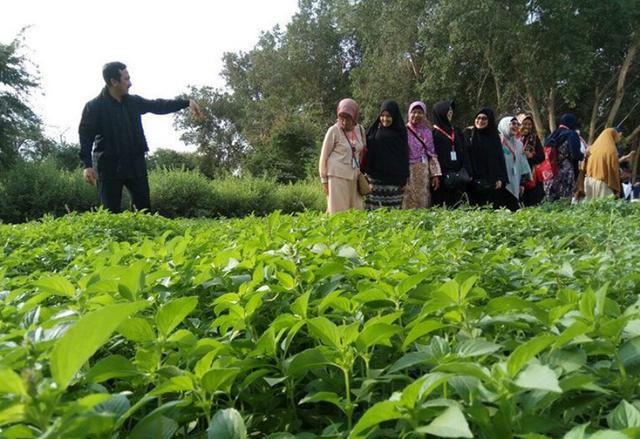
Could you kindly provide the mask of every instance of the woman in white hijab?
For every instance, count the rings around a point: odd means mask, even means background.
[[[500,135],[505,162],[507,170],[508,181],[498,198],[500,207],[505,207],[513,211],[519,209],[519,200],[524,188],[524,183],[531,178],[531,169],[524,153],[522,142],[517,137],[519,126],[520,124],[516,117],[510,116],[501,119],[498,128]]]

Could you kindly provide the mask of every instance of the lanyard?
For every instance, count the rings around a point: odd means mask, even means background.
[[[342,131],[345,136],[345,137],[351,148],[353,164],[354,164],[354,168],[356,168],[360,166],[358,161],[356,157],[356,149],[352,143],[344,129],[342,129]],[[355,128],[353,131],[355,138]]]
[[[516,162],[516,149],[511,147],[507,141],[505,144],[505,138],[502,138],[501,141],[502,145],[507,147],[512,155],[514,163]]]
[[[434,128],[446,137],[451,141],[451,147],[454,152],[455,150],[455,131],[452,127],[452,131],[450,135],[441,128],[434,124]]]
[[[408,131],[412,133],[415,138],[422,144],[425,154],[426,155],[428,156],[427,146],[426,143],[419,134],[415,131],[408,125],[407,126]]]

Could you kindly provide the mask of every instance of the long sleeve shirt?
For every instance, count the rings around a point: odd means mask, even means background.
[[[146,166],[144,160],[144,155],[148,148],[141,120],[141,115],[146,113],[163,114],[173,113],[189,106],[189,101],[182,99],[167,100],[163,99],[149,100],[136,95],[125,95],[120,102],[113,98],[105,87],[98,96],[85,105],[79,127],[80,150],[80,158],[85,168],[96,167],[100,178],[105,179],[130,178],[146,175]]]
[[[328,129],[323,142],[319,162],[319,174],[322,182],[327,182],[329,177],[337,177],[352,180],[357,178],[359,171],[359,160],[361,153],[365,146],[364,133],[360,125],[356,125],[352,131],[348,132],[343,131],[336,123]],[[354,167],[352,150],[349,141],[355,147],[355,156],[358,160]],[[351,136],[348,140],[346,136]]]

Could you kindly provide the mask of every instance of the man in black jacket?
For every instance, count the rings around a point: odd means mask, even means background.
[[[133,207],[137,209],[148,209],[150,205],[150,198],[145,155],[148,149],[141,121],[141,115],[146,113],[167,114],[189,107],[197,119],[202,117],[199,107],[195,101],[182,99],[168,100],[161,99],[149,100],[128,93],[131,83],[130,77],[125,64],[118,62],[110,62],[103,67],[103,75],[106,85],[98,96],[87,103],[84,108],[79,128],[79,133],[81,150],[80,155],[84,168],[84,180],[93,185],[97,183],[100,200],[103,206],[113,212],[119,212],[121,208],[122,187],[126,187],[130,194]]]

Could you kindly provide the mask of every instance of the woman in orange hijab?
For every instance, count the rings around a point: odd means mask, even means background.
[[[587,155],[586,174],[584,183],[585,191],[585,200],[607,197],[613,195],[619,196],[621,187],[619,160],[616,144],[621,138],[621,132],[614,128],[606,128],[599,136],[596,140],[590,147]]]

